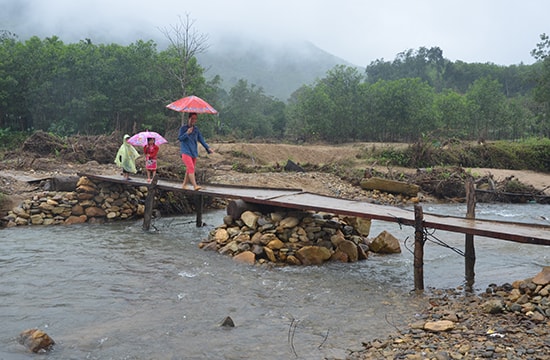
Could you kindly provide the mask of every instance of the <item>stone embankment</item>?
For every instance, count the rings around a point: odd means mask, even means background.
[[[270,212],[263,212],[246,210],[239,215],[228,215],[224,217],[224,224],[211,231],[207,239],[199,243],[199,247],[206,250],[212,250],[231,256],[237,261],[252,264],[262,264],[267,263],[279,265],[319,265],[327,261],[353,262],[367,259],[368,252],[389,253],[397,253],[401,252],[399,241],[387,232],[383,232],[372,241],[368,239],[370,228],[370,220],[355,217],[297,211],[286,212],[281,210]]]
[[[76,191],[45,191],[25,200],[18,206],[14,208],[2,219],[6,227],[26,225],[47,225],[85,223],[101,223],[107,221],[123,220],[143,216],[144,210],[144,202],[148,190],[146,186],[134,187],[113,183],[103,182],[96,184],[85,177],[81,177],[76,184]]]
[[[443,360],[482,359],[550,359],[550,267],[546,267],[534,277],[499,286],[491,285],[481,295],[465,294],[459,289],[445,290],[435,290],[427,300],[429,306],[411,320],[408,327],[384,339],[374,339],[364,342],[361,350],[351,351],[347,359],[351,360],[384,359],[439,359]]]

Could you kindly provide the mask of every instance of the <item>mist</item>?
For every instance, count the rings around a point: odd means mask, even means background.
[[[535,62],[530,53],[539,40],[539,35],[547,31],[547,15],[550,11],[550,2],[543,0],[531,0],[527,2],[504,0],[465,1],[452,3],[433,0],[416,1],[398,0],[382,3],[378,1],[342,0],[337,2],[325,0],[286,0],[255,2],[245,0],[200,2],[185,0],[158,0],[154,2],[92,0],[0,0],[0,29],[11,31],[24,40],[34,35],[41,37],[57,36],[66,43],[89,39],[96,43],[119,43],[125,45],[140,39],[155,41],[161,48],[167,42],[160,30],[179,23],[179,18],[188,15],[194,22],[194,29],[209,36],[210,51],[215,51],[230,39],[240,39],[231,43],[245,47],[256,43],[272,46],[309,43],[335,56],[358,66],[365,66],[377,59],[391,60],[400,52],[421,47],[440,47],[448,59],[504,65]]]

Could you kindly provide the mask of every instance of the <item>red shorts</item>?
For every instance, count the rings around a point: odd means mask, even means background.
[[[195,166],[197,159],[190,156],[186,154],[182,154],[181,157],[183,162],[186,167],[186,172],[190,174],[194,174],[195,172]]]

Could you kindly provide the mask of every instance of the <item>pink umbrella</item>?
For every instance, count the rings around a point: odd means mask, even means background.
[[[155,140],[155,144],[158,145],[164,144],[168,142],[166,139],[156,132],[150,131],[147,130],[136,134],[131,137],[126,141],[129,143],[135,146],[143,146],[147,145],[147,139],[150,138],[154,138]]]
[[[166,107],[172,110],[180,112],[195,113],[199,113],[216,114],[219,112],[204,100],[196,96],[191,95],[180,99],[175,101],[168,105]]]

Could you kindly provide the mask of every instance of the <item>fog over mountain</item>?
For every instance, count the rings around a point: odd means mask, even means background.
[[[155,41],[161,50],[165,40],[160,30],[178,23],[178,18],[189,16],[198,32],[206,34],[212,39],[210,51],[202,57],[203,61],[212,63],[209,73],[218,71],[228,83],[249,67],[242,65],[249,59],[251,74],[242,74],[246,79],[281,97],[287,97],[289,90],[273,90],[269,84],[285,78],[280,74],[291,74],[285,84],[292,80],[311,79],[310,71],[317,75],[325,73],[328,64],[347,62],[363,67],[378,59],[393,60],[397,54],[410,49],[438,47],[443,50],[445,59],[470,63],[493,63],[498,65],[529,64],[534,62],[531,52],[539,40],[542,33],[548,33],[548,14],[550,10],[550,0],[531,0],[524,2],[509,0],[465,0],[458,2],[435,0],[412,1],[408,0],[379,1],[371,0],[299,0],[267,0],[254,2],[250,0],[210,0],[206,1],[176,0],[137,1],[117,0],[0,0],[0,30],[10,30],[25,39],[33,35],[43,38],[56,35],[68,44],[89,38],[93,43],[115,43],[126,45],[139,39]],[[319,50],[311,55],[294,52],[294,49],[315,49]],[[231,61],[231,66],[214,61],[213,56]],[[280,67],[285,70],[277,74],[272,70]],[[322,71],[316,72],[317,65],[322,65]],[[272,74],[272,82],[264,82]]]
[[[281,100],[286,101],[291,94],[304,84],[311,84],[317,79],[324,77],[327,71],[337,65],[356,66],[346,61],[326,52],[310,43],[304,41],[300,42],[292,42],[281,44],[264,43],[243,38],[227,38],[213,45],[204,53],[198,56],[199,62],[207,71],[206,75],[208,79],[219,74],[223,79],[222,87],[228,89],[234,85],[241,79],[247,80],[248,84],[263,88],[264,92]]]
[[[209,79],[217,75],[222,78],[222,87],[227,91],[241,79],[245,80],[251,85],[262,88],[265,94],[286,101],[292,93],[304,84],[310,84],[317,79],[325,76],[327,71],[340,64],[355,66],[345,60],[337,57],[304,40],[272,39],[262,39],[260,34],[254,37],[242,33],[220,34],[205,34],[208,38],[208,50],[198,55],[199,62],[206,70],[205,76]],[[0,0],[5,3],[0,19],[0,30],[7,30],[17,35],[19,39],[24,41],[32,36],[43,38],[57,36],[65,43],[74,43],[88,38],[94,43],[116,43],[127,45],[138,40],[154,40],[160,50],[166,48],[168,41],[162,32],[172,25],[157,27],[150,25],[139,28],[131,24],[117,23],[116,27],[109,26],[110,20],[95,19],[89,26],[78,26],[69,18],[55,22],[36,22],[34,17],[26,17],[30,12],[30,2]]]

